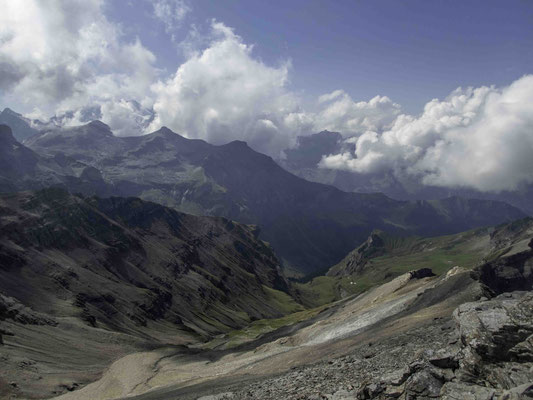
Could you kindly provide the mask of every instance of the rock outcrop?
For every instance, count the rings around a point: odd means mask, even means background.
[[[508,399],[533,398],[533,292],[518,292],[506,293],[489,300],[487,299],[463,304],[456,309],[453,315],[457,331],[457,341],[441,349],[424,351],[406,367],[384,377],[379,381],[364,385],[357,393],[357,399],[386,399],[390,398],[413,399],[429,399],[434,398],[451,399]]]
[[[24,325],[44,325],[57,326],[58,323],[52,318],[44,314],[36,312],[20,303],[20,302],[13,298],[0,294],[0,321],[6,320],[8,319]]]
[[[509,255],[486,263],[478,267],[473,273],[473,277],[481,282],[484,286],[487,296],[491,296],[507,292],[519,290],[533,290],[533,250],[531,250],[533,243],[532,239],[528,244],[529,250]]]
[[[363,244],[348,254],[338,265],[331,268],[326,275],[331,276],[346,276],[361,272],[371,258],[378,257],[385,254],[386,252],[385,242],[383,237],[384,233],[379,231],[374,231]]]

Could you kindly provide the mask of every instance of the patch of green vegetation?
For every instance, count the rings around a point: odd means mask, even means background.
[[[314,317],[329,307],[330,306],[324,305],[322,306],[292,313],[280,318],[274,319],[264,319],[255,321],[243,329],[232,331],[222,337],[217,338],[213,340],[205,345],[208,348],[222,347],[225,348],[231,348],[246,342],[259,338],[260,336],[286,326],[292,325],[296,323],[304,321]]]
[[[225,332],[227,332],[230,328],[221,322],[217,319],[217,315],[211,316],[208,315],[204,313],[201,313],[197,315],[198,319],[197,322],[203,322],[206,326],[207,330],[211,330],[208,328],[210,327],[214,330]]]
[[[358,280],[357,285],[353,276],[340,277],[320,276],[307,283],[295,283],[294,285],[302,303],[307,307],[318,307],[325,304],[331,303],[340,299],[360,293],[369,289],[374,285],[362,280]]]
[[[308,310],[285,293],[264,286],[268,304],[286,315],[280,318],[259,320],[251,323],[246,328],[230,331],[205,345],[211,348],[219,347],[229,348],[255,339],[268,332],[306,320],[315,316],[337,300],[362,293],[374,287],[387,282],[407,272],[423,268],[430,268],[437,275],[444,274],[456,265],[469,269],[480,263],[489,250],[488,230],[480,229],[453,235],[431,238],[382,236],[387,254],[377,256],[371,255],[360,272],[346,276],[319,276],[306,283],[293,283],[296,297]]]
[[[289,314],[304,310],[303,306],[295,301],[292,297],[285,293],[280,291],[263,285],[263,289],[267,296],[267,300],[274,308],[278,310],[284,314]]]
[[[337,298],[335,287],[340,280],[326,276],[319,276],[309,282],[304,284],[298,283],[294,284],[305,305],[310,306],[316,306],[333,302]]]
[[[295,285],[303,304],[309,307],[315,307],[332,302],[351,295],[359,294],[373,287],[387,282],[407,272],[423,268],[430,268],[437,275],[444,274],[455,265],[469,269],[480,263],[487,251],[488,241],[488,231],[483,229],[470,231],[458,234],[432,238],[404,237],[397,238],[387,235],[383,236],[385,242],[386,254],[368,260],[362,271],[351,275],[339,277],[329,276],[320,276],[306,283],[296,283]],[[342,262],[334,268],[343,268]]]
[[[249,341],[254,340],[267,333],[311,318],[329,307],[329,305],[340,299],[360,294],[374,287],[387,282],[407,272],[423,268],[430,268],[437,275],[444,274],[456,265],[469,269],[480,263],[489,249],[489,230],[481,229],[453,235],[429,238],[383,236],[387,254],[371,258],[359,273],[346,276],[319,276],[306,283],[293,283],[296,297],[307,309],[305,309],[287,294],[267,287],[263,287],[270,305],[287,314],[281,318],[257,320],[251,323],[245,328],[231,331],[209,342],[205,346],[211,348],[230,348]]]
[[[266,302],[274,309],[286,315],[279,318],[257,320],[251,323],[244,328],[231,331],[212,318],[208,317],[204,314],[200,316],[202,320],[212,326],[216,326],[220,330],[227,333],[214,339],[202,346],[208,348],[222,347],[227,348],[235,346],[258,337],[263,334],[270,332],[284,326],[293,324],[307,319],[312,317],[327,307],[325,306],[316,309],[310,310],[295,301],[292,297],[285,293],[265,286],[262,287],[266,295]],[[237,320],[237,317],[243,320],[249,320],[248,314],[233,312],[232,320]],[[250,298],[250,302],[258,300]],[[229,310],[225,310],[226,318]]]

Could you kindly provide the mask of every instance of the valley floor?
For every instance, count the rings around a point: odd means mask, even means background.
[[[397,335],[379,338],[374,342],[369,334],[360,337],[360,344],[345,343],[351,351],[340,357],[333,354],[325,360],[313,364],[293,367],[288,372],[265,378],[225,380],[216,381],[203,385],[197,385],[181,389],[155,392],[133,398],[137,399],[195,399],[199,398],[214,399],[262,399],[269,400],[286,399],[290,400],[309,399],[333,399],[338,400],[355,398],[357,389],[365,382],[370,382],[405,367],[405,360],[413,359],[416,354],[425,350],[436,349],[456,340],[452,321],[448,318],[437,318],[437,319]]]

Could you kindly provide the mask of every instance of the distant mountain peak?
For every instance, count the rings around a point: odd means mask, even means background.
[[[18,113],[7,107],[1,112],[4,113],[9,114],[17,116],[22,116],[22,115]]]
[[[332,131],[328,131],[330,130],[325,129],[313,135],[325,135],[338,137],[342,137],[342,135],[338,132]],[[312,134],[311,136],[313,136]]]
[[[97,128],[101,130],[105,130],[111,132],[111,128],[106,124],[99,120],[94,120],[87,124],[87,125],[92,127]]]
[[[144,136],[148,138],[154,137],[152,138],[162,138],[166,141],[183,143],[184,141],[191,140],[173,131],[169,128],[165,126],[162,126],[161,128],[155,131],[150,133]]]
[[[405,235],[437,235],[457,232],[480,226],[490,225],[525,216],[521,212],[506,205],[468,202],[461,204],[440,201],[422,204],[392,200],[381,194],[360,194],[343,192],[331,186],[308,182],[283,169],[270,157],[256,151],[243,141],[234,141],[224,145],[212,145],[199,139],[182,138],[165,126],[149,135],[128,137],[114,136],[106,129],[99,129],[86,125],[79,127],[62,128],[29,140],[24,143],[35,152],[52,156],[60,152],[86,166],[92,166],[101,172],[103,183],[95,170],[87,170],[81,177],[83,165],[73,166],[62,175],[74,175],[82,181],[75,182],[85,193],[98,192],[140,197],[167,205],[186,212],[222,216],[248,224],[256,224],[262,227],[262,237],[271,243],[288,265],[307,273],[336,264],[357,245],[365,241],[374,228]],[[296,159],[308,164],[322,153],[311,151]],[[60,176],[55,181],[67,181]]]
[[[309,135],[298,136],[296,140],[296,145],[292,148],[285,149],[284,151],[286,158],[281,162],[289,171],[298,171],[302,168],[306,169],[311,168],[315,168],[325,154],[336,154],[340,152],[342,148],[341,141],[342,137],[341,133],[324,130],[323,131]]]
[[[170,137],[176,137],[183,138],[183,136],[173,131],[169,128],[165,126],[162,126],[161,128],[154,132],[152,133],[154,134],[163,135],[161,136]]]
[[[235,140],[226,144],[225,146],[239,148],[249,148],[247,142],[239,140]]]
[[[175,134],[175,132],[174,132],[169,128],[165,126],[163,126],[157,131],[155,132],[167,133],[171,133]]]
[[[38,133],[38,130],[33,128],[29,119],[16,112],[11,109],[6,107],[0,114],[0,124],[8,125],[11,129],[11,134],[20,142]]]

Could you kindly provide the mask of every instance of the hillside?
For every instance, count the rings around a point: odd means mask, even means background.
[[[25,379],[36,380],[38,370],[45,377],[28,388],[37,392],[53,383],[57,379],[68,380],[85,369],[97,373],[106,363],[125,351],[167,344],[178,345],[201,341],[214,335],[245,326],[253,320],[278,317],[303,308],[287,295],[287,283],[281,274],[279,262],[269,246],[257,239],[257,229],[221,218],[193,216],[135,198],[84,198],[71,195],[59,189],[49,189],[36,192],[24,192],[0,196],[0,317],[16,324],[6,335],[15,344],[12,362],[21,358],[32,360],[34,367],[24,372]],[[82,351],[86,360],[70,357],[76,349]]]
[[[465,302],[491,298],[511,290],[531,290],[533,279],[531,271],[533,223],[530,219],[440,238],[405,238],[374,231],[372,242],[384,251],[364,252],[366,264],[348,276],[329,276],[317,278],[345,284],[355,280],[353,292],[319,288],[315,281],[295,285],[289,292],[309,306],[325,304],[321,307],[305,309],[291,298],[273,251],[257,238],[257,229],[220,218],[190,216],[137,198],[81,198],[55,188],[34,193],[26,192],[0,197],[0,348],[4,362],[0,375],[0,396],[43,398],[63,394],[62,399],[114,399],[137,394],[140,399],[191,398],[228,391],[237,393],[235,399],[244,398],[249,391],[259,398],[278,398],[283,388],[292,387],[289,398],[321,388],[329,394],[352,382],[351,391],[361,390],[424,349],[445,345],[453,336],[450,319],[453,310]],[[527,364],[503,365],[503,372],[513,368],[517,385]],[[259,382],[266,379],[272,391],[267,393]],[[315,380],[313,385],[297,383],[303,378]],[[412,390],[414,383],[408,380],[403,390]],[[512,388],[497,380],[497,388]],[[361,360],[348,365],[345,358]]]
[[[533,221],[530,217],[494,227],[482,228],[445,236],[429,237],[420,237],[416,236],[406,237],[392,235],[381,231],[374,231],[363,244],[354,249],[340,262],[328,270],[324,276],[317,276],[304,283],[294,282],[294,288],[300,301],[309,306],[316,307],[369,290],[409,271],[418,270],[422,273],[428,273],[428,269],[437,276],[442,276],[455,267],[469,269],[492,260],[499,260],[503,269],[506,263],[502,261],[509,259],[511,264],[518,264],[522,262],[519,255],[515,260],[514,255],[529,250],[529,245],[533,232]]]

